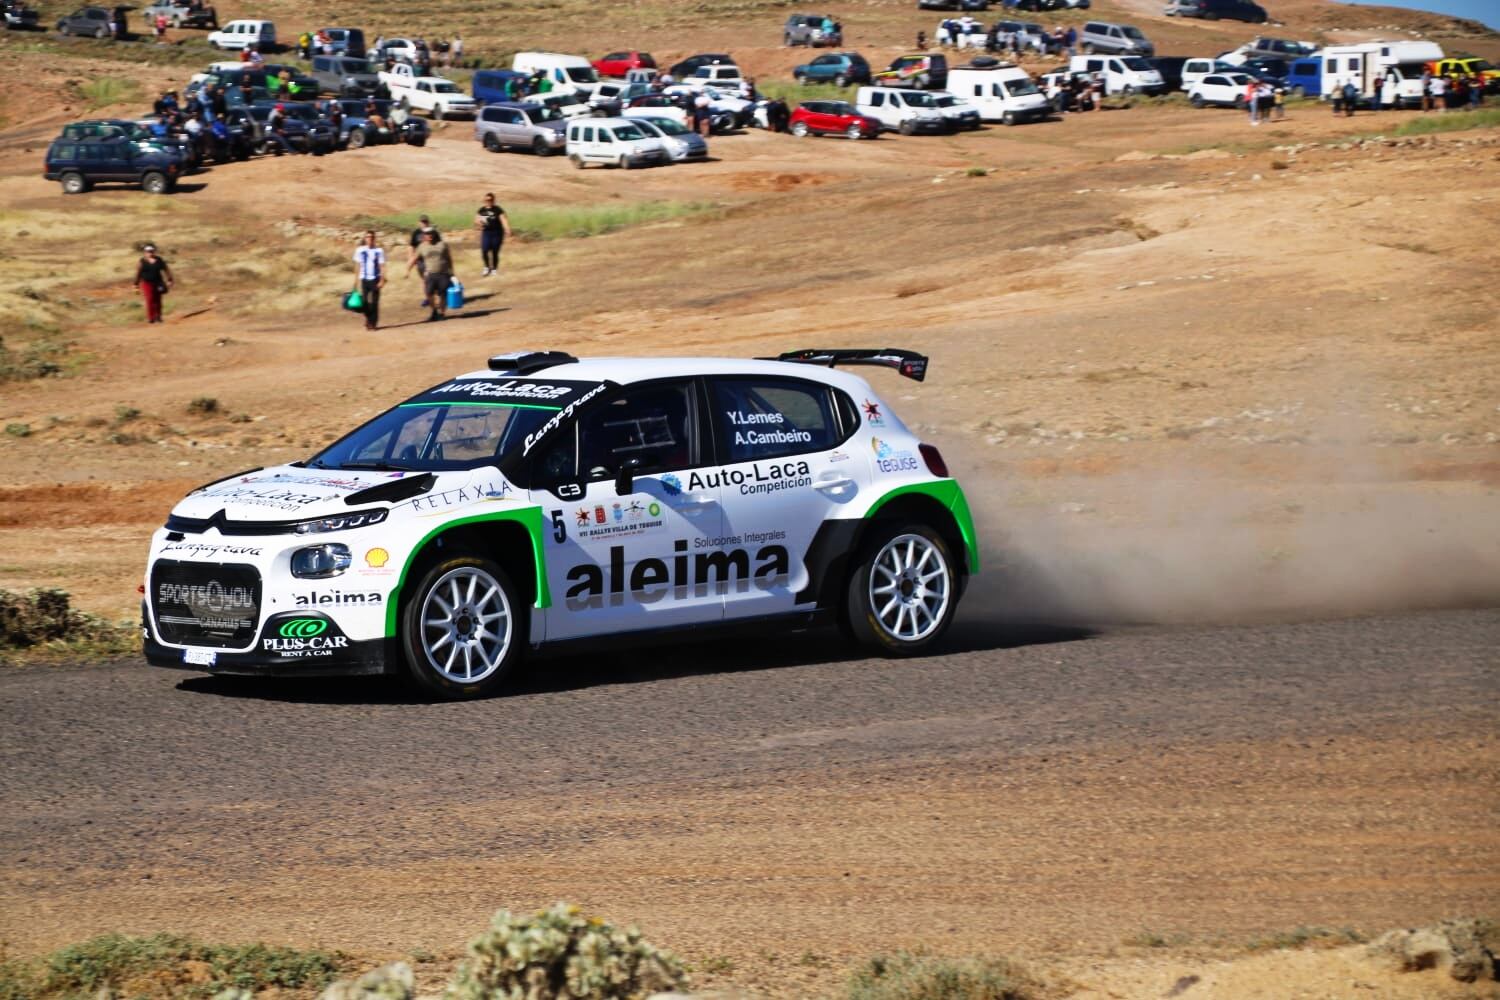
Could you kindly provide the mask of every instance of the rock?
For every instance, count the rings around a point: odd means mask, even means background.
[[[1495,959],[1481,941],[1478,921],[1471,919],[1447,920],[1431,927],[1390,931],[1369,944],[1366,951],[1373,957],[1390,963],[1400,971],[1445,970],[1452,978],[1464,982],[1495,979]]]
[[[1187,160],[1226,159],[1231,158],[1231,153],[1227,150],[1216,148],[1207,148],[1184,154],[1181,158]]]
[[[1149,161],[1159,158],[1154,154],[1139,150],[1133,150],[1120,155],[1115,158],[1116,162]]]
[[[405,962],[395,962],[368,972],[354,980],[342,980],[329,985],[321,995],[320,1000],[410,1000],[413,994],[414,978],[410,965]]]

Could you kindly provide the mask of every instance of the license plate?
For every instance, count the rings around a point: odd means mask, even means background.
[[[185,663],[202,666],[214,666],[217,658],[217,650],[189,648],[184,650],[182,658]]]

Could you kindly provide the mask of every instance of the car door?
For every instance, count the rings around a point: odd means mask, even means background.
[[[857,462],[845,444],[857,429],[858,411],[846,394],[823,383],[788,376],[720,376],[707,380],[712,432],[719,465],[712,475],[688,484],[720,489],[724,515],[720,543],[715,550],[731,582],[723,594],[726,619],[741,619],[788,612],[815,599],[811,591],[815,540],[823,523],[840,516],[851,501],[870,488],[868,462]]]
[[[585,412],[572,431],[547,448],[534,465],[532,498],[543,506],[548,527],[547,572],[553,601],[545,616],[546,641],[718,622],[722,617],[723,564],[711,555],[723,532],[719,489],[703,482],[711,472],[703,427],[701,391],[696,380],[683,377],[632,385],[604,404]]]

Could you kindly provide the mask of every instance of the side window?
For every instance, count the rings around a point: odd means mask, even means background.
[[[1125,72],[1123,64],[1118,60],[1111,59],[1108,64],[1110,70],[1117,73],[1123,73]]]
[[[757,378],[727,379],[715,381],[711,390],[720,456],[724,462],[734,463],[815,452],[832,448],[842,439],[831,393],[827,386],[790,379]]]
[[[613,143],[615,138],[611,130],[607,128],[600,128],[598,132],[599,141],[606,143]]]
[[[697,464],[693,436],[692,384],[686,381],[648,386],[628,392],[609,404],[587,413],[578,426],[579,472],[591,481],[610,478],[631,458],[640,460],[638,472],[649,473],[685,469]]]
[[[885,101],[885,94],[878,92],[871,95],[871,105],[875,107],[880,107],[884,105]]]
[[[595,137],[594,130],[591,126],[582,130],[582,141],[587,142],[593,142]]]

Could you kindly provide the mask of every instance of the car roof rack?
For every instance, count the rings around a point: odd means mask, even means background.
[[[577,363],[577,358],[563,351],[520,351],[489,357],[488,368],[493,371],[524,375],[559,365]]]
[[[904,376],[920,382],[925,380],[928,359],[925,355],[901,349],[885,348],[881,349],[806,349],[782,353],[778,356],[757,359],[785,362],[814,364],[832,367],[843,365],[869,365],[893,368]]]

